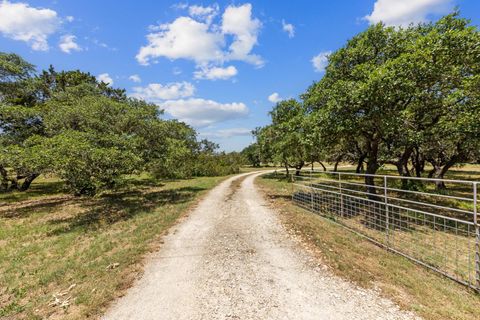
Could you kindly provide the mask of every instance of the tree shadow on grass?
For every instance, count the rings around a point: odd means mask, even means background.
[[[43,196],[48,196],[58,194],[62,192],[64,188],[64,181],[43,181],[45,182],[33,183],[32,186],[26,191],[14,191],[0,192],[0,203],[11,203],[28,200],[32,198]]]
[[[155,191],[143,193],[139,190],[122,192],[103,196],[99,199],[81,204],[86,210],[75,215],[64,218],[50,220],[48,223],[61,226],[48,234],[53,236],[74,231],[79,229],[96,229],[101,226],[113,224],[120,221],[128,220],[141,213],[149,213],[154,211],[158,208],[167,205],[184,203],[194,198],[197,193],[206,189],[198,187],[185,187],[177,189]]]
[[[4,218],[15,219],[27,218],[32,214],[36,212],[52,213],[59,208],[58,207],[63,205],[69,202],[75,201],[74,197],[66,195],[68,196],[62,196],[54,197],[46,199],[38,199],[28,200],[17,203],[7,204],[3,206],[0,206],[0,217]]]
[[[73,204],[78,203],[85,207],[87,203],[95,202],[94,198],[83,196],[78,197],[68,194],[61,193],[65,187],[64,181],[48,181],[35,184],[28,190],[24,192],[10,192],[0,193],[0,218],[7,218],[16,219],[27,218],[38,211],[47,214],[54,213],[62,206],[71,203]],[[104,203],[110,198],[120,198],[123,196],[134,196],[147,191],[154,187],[162,187],[166,185],[152,178],[144,178],[140,179],[128,178],[109,194],[105,194],[99,197]]]

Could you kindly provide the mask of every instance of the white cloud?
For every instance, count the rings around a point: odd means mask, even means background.
[[[195,92],[195,88],[193,84],[186,82],[175,82],[164,85],[157,83],[151,83],[145,87],[134,87],[132,97],[133,97],[155,103],[160,103],[164,100],[172,100],[176,99],[189,97],[193,96]]]
[[[130,80],[136,83],[140,83],[141,81],[141,79],[139,75],[135,74],[134,74],[130,76],[129,75],[129,80]]]
[[[286,23],[283,19],[282,21],[282,25],[283,31],[285,31],[288,35],[289,38],[293,38],[295,34],[295,29],[293,25],[294,24]]]
[[[265,63],[260,56],[250,53],[257,42],[258,34],[262,23],[257,19],[252,17],[252,7],[249,3],[239,6],[230,5],[226,8],[218,24],[211,24],[212,19],[218,14],[218,6],[203,7],[199,6],[188,6],[190,16],[182,16],[177,18],[173,22],[150,27],[150,32],[147,36],[147,45],[141,47],[136,57],[137,61],[143,65],[147,65],[162,57],[173,60],[180,59],[194,60],[198,69],[217,67],[222,67],[225,62],[232,61],[244,61],[260,67]],[[222,68],[232,72],[232,68]]]
[[[60,40],[59,47],[62,51],[69,54],[72,51],[80,51],[83,49],[75,42],[77,38],[73,35],[63,35]]]
[[[227,56],[227,60],[237,60],[246,61],[261,67],[265,62],[257,55],[249,54],[253,47],[257,42],[258,34],[261,27],[261,22],[257,19],[252,19],[252,5],[248,3],[237,7],[233,5],[227,7],[223,15],[221,29],[224,34],[229,34],[234,36],[234,40],[229,47],[230,52]]]
[[[233,66],[229,66],[224,68],[220,67],[202,67],[198,70],[194,72],[194,78],[197,79],[202,79],[215,80],[219,79],[224,80],[228,79],[234,76],[238,73],[237,69]]]
[[[218,15],[219,8],[217,4],[214,5],[205,7],[196,5],[193,5],[188,7],[189,15],[193,17],[197,17],[199,19],[204,21],[208,24],[211,24],[212,21],[215,16]]]
[[[189,17],[180,17],[170,24],[164,24],[157,27],[155,31],[147,35],[148,45],[140,48],[140,50],[136,57],[139,63],[143,65],[148,65],[150,61],[160,57],[165,57],[171,59],[187,59],[194,60],[197,64],[206,63],[210,61],[221,61],[223,55],[221,49],[224,40],[221,34],[209,31],[209,27],[206,23],[198,22]]]
[[[104,73],[100,74],[96,77],[98,81],[103,82],[110,85],[113,85],[114,81],[113,80],[108,73]]]
[[[243,103],[221,103],[211,100],[196,98],[191,98],[195,92],[195,88],[193,84],[186,82],[176,82],[164,85],[156,83],[152,83],[144,87],[134,87],[131,96],[135,98],[142,99],[156,104],[174,118],[196,127],[205,127],[220,122],[245,117],[248,113],[248,107]]]
[[[282,98],[281,98],[277,92],[276,92],[272,93],[272,94],[268,96],[268,101],[273,102],[271,103],[276,103],[281,101],[284,99]]]
[[[311,61],[313,65],[316,72],[323,72],[327,66],[328,64],[328,57],[331,53],[331,51],[325,51],[327,52],[322,52],[317,55],[313,57]]]
[[[243,103],[239,103],[235,102],[231,103],[220,103],[212,100],[208,100],[197,98],[189,98],[191,99],[169,100],[159,104],[159,106],[172,116],[195,127],[205,127],[216,123],[245,117],[248,113],[248,107]]]
[[[25,3],[13,3],[6,0],[0,2],[0,31],[4,36],[15,40],[27,42],[33,50],[44,51],[49,49],[47,40],[50,35],[56,32],[61,22],[54,10],[48,9],[39,9],[31,7]]]
[[[214,131],[200,132],[199,135],[204,137],[217,138],[228,138],[238,136],[248,136],[252,135],[252,129],[244,128],[230,128],[228,129],[221,129]]]
[[[427,21],[428,14],[442,14],[448,12],[451,8],[452,0],[401,0],[403,1],[395,0],[377,0],[374,5],[374,8],[371,14],[363,17],[372,24],[373,24],[383,21],[386,25],[393,26],[407,26],[411,23],[418,23]]]
[[[178,10],[183,10],[188,8],[188,4],[186,3],[175,3],[177,4],[173,4],[171,7]]]
[[[68,22],[72,22],[76,19],[72,16],[66,16],[65,20]]]

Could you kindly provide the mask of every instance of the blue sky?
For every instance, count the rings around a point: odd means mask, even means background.
[[[463,16],[471,19],[474,25],[480,25],[480,0],[401,0],[289,1],[188,1],[102,1],[0,0],[0,51],[15,52],[35,64],[40,71],[52,64],[59,70],[80,69],[91,73],[116,87],[125,88],[130,95],[152,101],[167,111],[164,118],[178,118],[194,126],[201,135],[219,143],[224,151],[240,150],[251,142],[250,129],[269,123],[268,112],[278,99],[297,97],[313,82],[321,78],[327,54],[343,46],[348,39],[367,28],[369,24],[381,21],[392,26],[434,20],[458,6]]]

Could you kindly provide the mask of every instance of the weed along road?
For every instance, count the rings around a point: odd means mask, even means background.
[[[162,248],[148,259],[144,274],[125,295],[110,307],[103,319],[128,319],[416,319],[415,315],[402,311],[392,302],[381,297],[375,292],[357,288],[353,285],[333,275],[294,240],[279,222],[276,212],[270,208],[254,184],[254,180],[261,172],[237,175],[225,181],[211,191],[186,218],[165,236]]]

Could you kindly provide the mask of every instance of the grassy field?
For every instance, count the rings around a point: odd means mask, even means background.
[[[75,197],[62,193],[62,182],[54,178],[43,178],[36,180],[29,192],[0,193],[0,319],[80,319],[97,317],[114,298],[121,295],[142,271],[142,260],[146,253],[161,246],[160,236],[206,192],[225,178],[213,177],[171,181],[161,183],[146,176],[128,178],[125,185],[118,190],[92,198]]]
[[[282,220],[288,229],[302,238],[305,244],[318,254],[318,258],[326,264],[332,272],[363,287],[378,289],[383,295],[392,299],[405,309],[414,311],[426,319],[478,319],[480,307],[480,295],[465,287],[415,264],[407,259],[395,254],[388,252],[365,239],[333,223],[295,205],[291,201],[291,185],[284,181],[270,176],[266,176],[256,181],[266,193],[274,206],[278,208],[281,213]],[[459,177],[466,178],[461,172],[456,171],[451,173]]]

